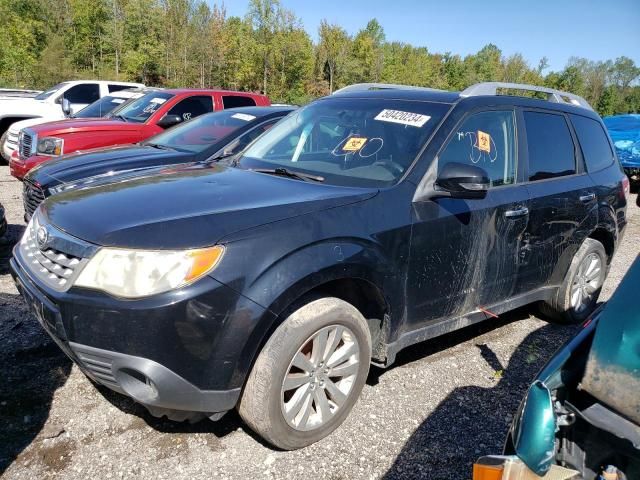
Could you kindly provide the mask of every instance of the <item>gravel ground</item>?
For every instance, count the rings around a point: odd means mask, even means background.
[[[49,340],[21,300],[6,269],[9,246],[23,231],[20,184],[9,176],[6,165],[0,169],[0,201],[8,211],[10,231],[0,250],[0,303],[0,455],[0,477],[18,479],[58,477],[71,479],[108,478],[298,478],[302,475],[328,479],[391,478],[469,479],[471,463],[482,454],[499,453],[511,419],[532,377],[559,346],[575,332],[575,327],[553,325],[535,317],[531,310],[522,309],[495,320],[404,350],[393,368],[384,371],[373,368],[361,398],[345,424],[329,438],[297,452],[278,452],[265,445],[245,427],[234,411],[216,423],[205,421],[192,425],[153,419],[144,409],[125,398],[93,386]],[[608,298],[636,256],[640,239],[640,212],[633,197],[628,213],[631,220],[623,243],[616,256],[602,298]]]

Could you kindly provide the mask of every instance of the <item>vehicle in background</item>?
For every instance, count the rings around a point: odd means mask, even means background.
[[[47,123],[22,129],[19,137],[18,158],[16,170],[18,176],[23,176],[34,167],[46,161],[68,154],[103,147],[136,143],[144,140],[182,122],[195,118],[200,115],[223,109],[248,106],[267,106],[271,104],[266,96],[258,94],[217,90],[173,89],[150,92],[119,110],[117,114],[108,119],[79,119]]]
[[[606,126],[613,141],[622,166],[634,187],[640,185],[640,114],[627,114],[607,117],[603,119]]]
[[[482,83],[458,93],[388,85],[354,85],[292,112],[237,155],[204,168],[186,169],[52,195],[36,209],[9,264],[18,289],[55,342],[97,383],[134,398],[153,414],[178,420],[219,417],[236,406],[247,425],[270,443],[282,449],[302,448],[327,436],[347,418],[365,383],[371,362],[383,368],[393,364],[400,349],[488,319],[524,305],[540,303],[547,317],[564,322],[581,322],[593,311],[613,257],[625,230],[628,185],[601,120],[584,99],[569,93],[529,85]],[[498,94],[504,91],[544,93],[549,100]]]
[[[243,107],[206,114],[170,129],[136,145],[112,147],[65,157],[45,163],[25,176],[23,184],[23,199],[25,211],[25,221],[29,220],[34,211],[45,198],[53,194],[74,189],[91,187],[111,182],[127,180],[143,175],[149,175],[162,172],[162,166],[199,163],[208,164],[241,152],[250,143],[294,109],[290,107],[272,107]]]
[[[18,97],[27,98],[34,97],[43,91],[38,90],[16,89],[0,88],[0,100],[6,97],[13,98]]]
[[[582,330],[554,355],[532,383],[515,417],[507,438],[504,455],[483,457],[474,466],[474,480],[527,479],[547,478],[564,479],[609,480],[640,479],[640,310],[637,306],[638,286],[640,282],[640,255],[629,270],[613,295],[583,326]]]
[[[7,228],[7,222],[6,220],[4,207],[0,203],[0,238],[3,237],[6,232]]]
[[[151,89],[145,88],[132,88],[113,92],[92,103],[75,114],[68,113],[67,118],[97,118],[105,116],[117,107],[121,107],[127,100],[139,97]],[[51,118],[34,118],[23,120],[13,123],[5,133],[0,144],[1,149],[0,153],[7,162],[10,162],[14,152],[16,152],[18,148],[19,133],[21,129],[51,121]]]
[[[63,100],[67,100],[70,106],[70,113],[75,113],[102,97],[119,90],[135,87],[141,88],[145,85],[138,83],[95,80],[76,80],[61,83],[32,97],[18,96],[0,96],[0,136],[4,135],[12,123],[29,118],[43,118],[53,120],[65,118],[62,108]]]

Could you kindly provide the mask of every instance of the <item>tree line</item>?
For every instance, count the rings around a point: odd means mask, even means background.
[[[322,20],[315,43],[294,12],[283,7],[278,0],[250,0],[244,17],[228,16],[223,3],[210,5],[204,0],[0,0],[0,86],[45,88],[63,80],[77,78],[103,78],[142,82],[148,85],[170,87],[219,87],[228,89],[265,92],[273,101],[302,104],[349,84],[360,82],[398,83],[457,91],[479,81],[501,81],[536,84],[573,92],[584,97],[603,115],[640,111],[640,69],[631,58],[623,57],[601,62],[573,56],[562,71],[550,71],[546,57],[532,67],[521,54],[505,55],[496,45],[490,44],[471,55],[432,52],[427,47],[387,41],[382,25],[374,18],[353,36],[339,25]]]

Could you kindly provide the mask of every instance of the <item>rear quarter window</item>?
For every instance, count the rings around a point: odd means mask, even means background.
[[[613,164],[614,159],[614,155],[606,134],[600,122],[583,116],[571,114],[570,117],[577,135],[586,164],[588,172],[595,172],[603,169]]]
[[[223,108],[226,109],[231,108],[251,106],[255,106],[256,102],[250,97],[243,96],[239,95],[222,95]]]

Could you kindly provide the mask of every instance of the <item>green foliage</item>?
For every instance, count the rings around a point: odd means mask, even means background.
[[[266,92],[273,101],[302,104],[354,82],[387,82],[454,90],[459,90],[480,81],[502,81],[550,86],[584,96],[603,115],[640,111],[640,68],[627,56],[605,61],[593,61],[583,58],[572,57],[562,71],[548,72],[548,59],[544,57],[532,68],[520,54],[505,56],[497,45],[488,44],[476,53],[463,58],[453,53],[434,53],[425,47],[387,40],[382,25],[374,18],[352,37],[342,26],[322,21],[318,31],[318,43],[314,44],[298,18],[278,0],[250,0],[245,18],[227,17],[224,5],[210,0],[0,0],[0,86],[44,88],[66,79],[81,78],[104,78],[137,81],[150,85],[172,87],[213,87]]]

